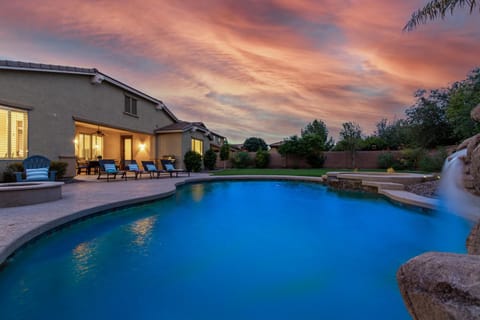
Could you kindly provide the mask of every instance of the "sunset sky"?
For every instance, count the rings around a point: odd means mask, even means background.
[[[365,134],[371,134],[380,118],[403,118],[405,109],[414,102],[413,94],[416,89],[445,87],[455,81],[464,79],[469,71],[480,64],[480,16],[476,10],[471,16],[463,8],[445,19],[423,25],[408,33],[401,31],[412,12],[427,3],[420,0],[355,0],[349,1],[327,0],[241,0],[164,0],[112,1],[65,0],[21,1],[0,0],[0,59],[94,68],[161,100],[182,120],[203,122],[212,130],[229,138],[231,143],[241,143],[247,137],[258,136],[272,143],[294,134],[314,119],[322,119],[336,141],[342,122],[353,121],[359,123]]]

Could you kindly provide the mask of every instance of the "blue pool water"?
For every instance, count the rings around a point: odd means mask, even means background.
[[[410,319],[398,290],[395,275],[399,266],[412,257],[427,251],[464,252],[464,243],[470,227],[468,222],[456,216],[404,208],[379,197],[355,193],[336,193],[318,184],[270,181],[266,182],[218,182],[185,186],[173,197],[153,203],[119,210],[81,222],[44,237],[19,252],[0,273],[0,319],[9,319],[210,319]]]

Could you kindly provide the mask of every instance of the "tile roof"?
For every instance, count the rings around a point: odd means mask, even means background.
[[[192,123],[184,121],[179,121],[179,122],[171,124],[155,130],[155,132],[159,132],[178,131],[186,131],[190,128],[193,127]]]
[[[184,132],[189,130],[195,127],[199,130],[204,132],[221,138],[225,138],[225,137],[214,132],[209,130],[205,125],[203,122],[192,122],[182,121],[180,120],[179,122],[171,124],[161,128],[156,129],[155,132],[159,133],[178,132]]]
[[[94,68],[86,68],[66,66],[59,65],[45,64],[27,62],[6,60],[0,60],[0,68],[15,69],[19,70],[23,69],[28,70],[49,71],[51,72],[72,73],[92,74],[98,73],[98,70]]]

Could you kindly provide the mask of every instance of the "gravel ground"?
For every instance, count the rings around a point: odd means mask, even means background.
[[[430,181],[422,183],[414,184],[410,185],[406,185],[405,188],[408,191],[419,195],[431,198],[438,198],[437,189],[439,185],[440,180],[433,180],[435,181]]]

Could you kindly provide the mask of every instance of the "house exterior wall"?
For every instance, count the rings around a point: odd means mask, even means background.
[[[105,81],[100,84],[91,84],[91,75],[64,74],[60,73],[10,70],[0,70],[0,104],[12,107],[24,106],[30,108],[28,112],[28,155],[41,154],[55,161],[62,159],[74,159],[75,147],[73,142],[75,135],[75,124],[74,117],[109,126],[127,128],[133,131],[140,132],[150,136],[147,140],[153,141],[153,130],[168,125],[174,122],[164,111],[156,110],[155,103],[141,97]],[[137,99],[137,108],[138,118],[124,113],[124,99],[125,93]],[[106,138],[105,142],[109,147],[109,153],[103,157],[119,158],[120,151],[114,148],[119,145],[119,139],[113,143],[108,143],[110,138]],[[0,160],[0,173],[10,162],[16,162],[20,160]],[[154,154],[152,149],[146,158]]]
[[[180,132],[178,133],[165,133],[157,136],[157,147],[158,153],[156,157],[158,159],[162,159],[163,157],[174,156],[176,160],[175,165],[178,168],[183,168],[183,164],[182,141],[182,133]]]

